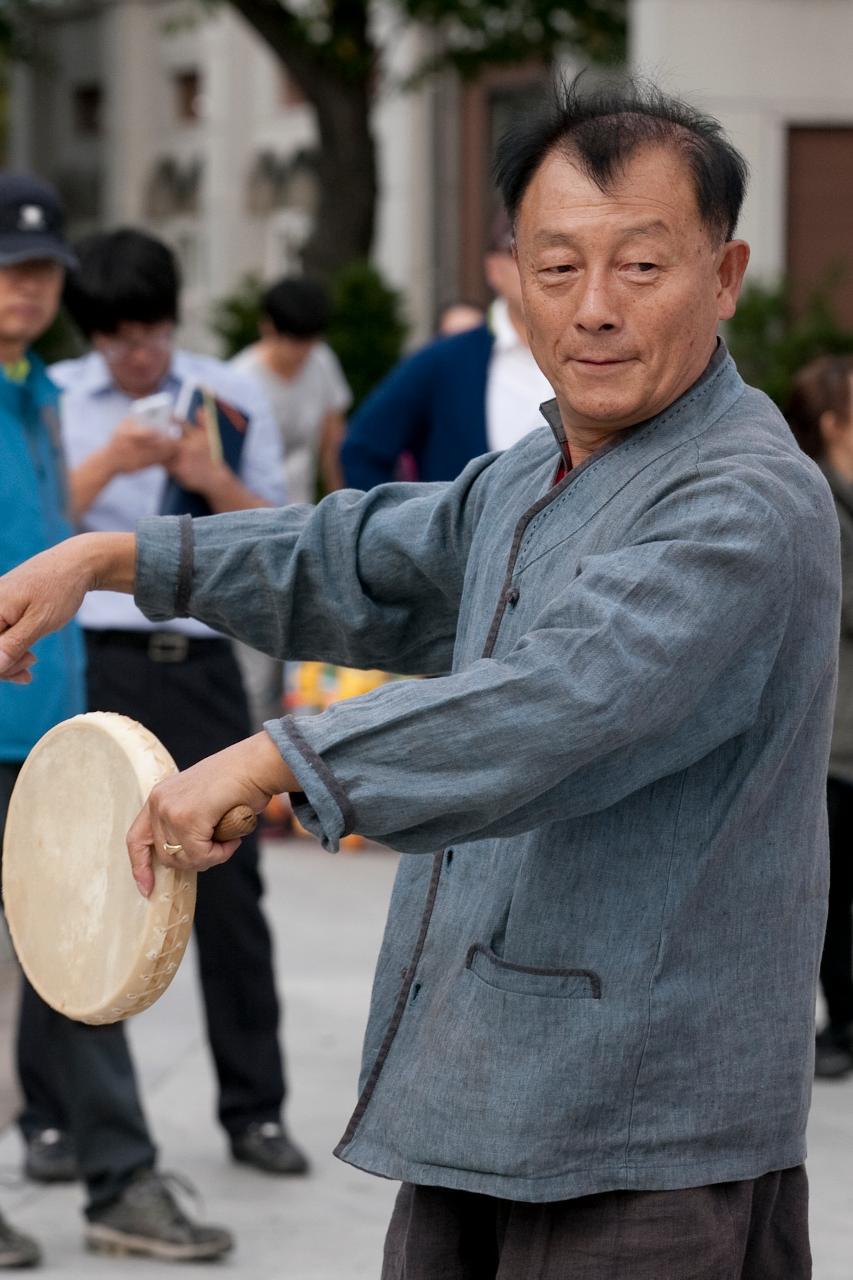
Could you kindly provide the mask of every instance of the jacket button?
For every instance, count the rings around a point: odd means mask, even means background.
[[[505,599],[507,606],[513,608],[517,603],[520,597],[520,592],[518,588],[514,586],[507,590],[505,597]]]

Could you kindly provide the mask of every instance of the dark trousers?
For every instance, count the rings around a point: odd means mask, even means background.
[[[830,1023],[837,1026],[853,1025],[853,785],[831,777],[827,784],[830,855],[830,877],[828,919],[820,970],[821,985],[827,1004]]]
[[[260,905],[263,887],[259,872],[257,839],[252,835],[228,862],[199,876],[195,926],[207,1031],[219,1083],[218,1116],[228,1133],[236,1133],[251,1122],[278,1119],[285,1095],[283,1064],[278,1040],[279,1006],[274,981],[271,936]],[[133,1169],[154,1163],[154,1153],[142,1115],[123,1026],[96,1028],[68,1023],[25,988],[19,1035],[19,1070],[27,1104],[20,1123],[25,1133],[42,1127],[69,1124],[94,1207],[115,1197]],[[141,721],[159,737],[182,769],[248,735],[248,712],[239,672],[227,641],[193,642],[185,661],[154,661],[144,646],[114,633],[88,633],[89,709],[118,711]],[[70,1071],[56,1047],[70,1038],[86,1046],[77,1048],[81,1066]],[[76,1081],[73,1107],[68,1102],[71,1090],[59,1077],[65,1074]]]
[[[526,1204],[458,1191],[402,1184],[386,1239],[382,1280],[810,1280],[812,1270],[808,1234],[808,1188],[803,1166],[747,1181],[665,1192],[612,1192],[552,1203]]]

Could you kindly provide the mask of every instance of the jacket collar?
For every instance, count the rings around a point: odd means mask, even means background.
[[[691,409],[693,415],[700,414],[707,425],[727,408],[745,388],[723,340],[718,338],[716,349],[703,373],[684,393],[659,414],[621,431],[613,442],[608,442],[587,460],[590,464],[598,457],[611,452],[621,444],[641,436],[664,438],[668,441],[675,423],[678,430],[682,430],[685,410]],[[554,435],[563,458],[570,464],[570,458],[565,430],[556,399],[542,403],[539,409]]]

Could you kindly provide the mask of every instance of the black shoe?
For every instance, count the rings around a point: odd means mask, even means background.
[[[308,1171],[309,1163],[304,1153],[292,1142],[283,1125],[278,1121],[253,1122],[242,1131],[231,1136],[231,1151],[234,1160],[251,1165],[261,1171],[274,1174],[301,1175]]]
[[[0,1215],[0,1269],[8,1269],[30,1267],[38,1265],[41,1259],[40,1250],[35,1240],[30,1237],[15,1231]]]
[[[167,1181],[174,1181],[183,1186],[172,1174],[168,1177],[146,1169],[135,1175],[118,1200],[96,1212],[87,1225],[85,1235],[86,1246],[93,1252],[156,1258],[171,1261],[216,1260],[231,1250],[234,1242],[230,1233],[223,1228],[197,1224],[185,1214],[176,1201]]]
[[[26,1153],[24,1165],[25,1176],[32,1180],[43,1183],[75,1182],[79,1177],[79,1170],[70,1137],[65,1131],[58,1128],[48,1128],[37,1132],[26,1139]]]
[[[853,1025],[834,1025],[830,1024],[817,1034],[815,1046],[815,1077],[823,1079],[839,1079],[853,1072]]]

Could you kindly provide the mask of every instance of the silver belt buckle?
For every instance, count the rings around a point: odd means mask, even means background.
[[[152,661],[160,663],[181,663],[187,659],[189,651],[189,637],[183,633],[173,632],[153,632],[150,636],[147,653]]]

